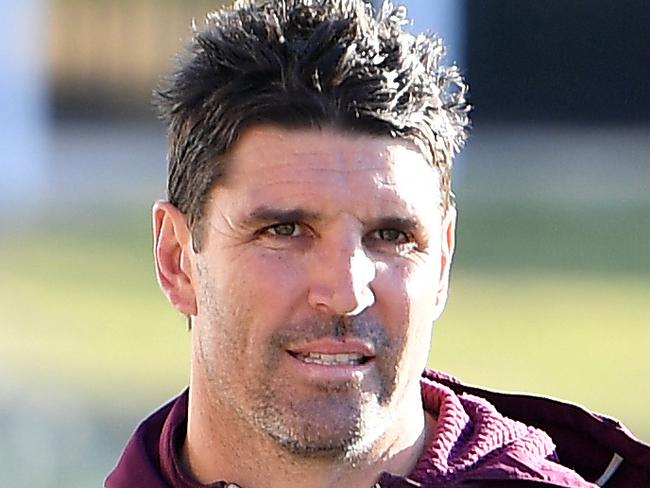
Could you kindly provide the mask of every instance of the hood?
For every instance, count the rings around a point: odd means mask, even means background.
[[[428,370],[423,375],[424,379],[448,387],[461,398],[465,395],[475,396],[487,401],[502,415],[543,431],[552,439],[555,446],[555,458],[562,465],[576,472],[582,477],[598,486],[604,486],[608,488],[635,488],[650,485],[650,446],[639,440],[619,422],[609,417],[591,412],[577,405],[539,396],[498,392],[463,384],[457,379],[443,373]]]

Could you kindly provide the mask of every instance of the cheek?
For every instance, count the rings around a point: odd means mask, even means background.
[[[439,283],[440,266],[432,260],[424,261],[406,261],[394,266],[386,266],[378,275],[376,291],[379,301],[382,305],[384,312],[389,314],[393,317],[388,323],[402,324],[403,327],[413,328],[417,327],[423,322],[429,326],[434,318],[436,296]]]
[[[394,313],[399,313],[399,317],[396,321],[391,323],[400,324],[400,333],[405,335],[407,355],[415,362],[427,361],[430,346],[433,323],[436,311],[436,296],[439,280],[439,266],[431,260],[417,262],[411,261],[394,270],[391,280],[391,290],[393,303],[400,303],[399,308],[395,307]]]
[[[382,320],[396,347],[394,361],[391,366],[394,370],[396,389],[402,391],[394,398],[404,398],[408,391],[415,395],[419,390],[419,378],[429,359],[434,314],[436,283],[432,283],[437,266],[429,266],[424,262],[406,261],[397,266],[388,268],[380,275],[383,294],[377,299]]]
[[[216,375],[218,370],[233,371],[232,365],[239,363],[253,364],[263,358],[262,350],[269,342],[270,335],[291,321],[297,306],[296,301],[300,295],[299,273],[292,264],[277,253],[259,252],[250,252],[238,256],[204,263],[201,275],[198,323],[197,344],[210,368],[211,374]]]
[[[259,250],[247,254],[244,258],[231,265],[236,271],[227,279],[231,284],[231,290],[238,295],[234,301],[253,315],[252,319],[269,322],[288,319],[285,315],[295,308],[296,302],[301,296],[303,285],[302,278],[305,274],[300,272],[299,265],[295,259],[287,259],[282,253]]]
[[[430,355],[433,327],[436,311],[436,296],[439,279],[439,267],[430,262],[427,266],[418,266],[410,270],[407,285],[409,300],[409,326],[406,350],[408,364],[409,378],[418,378],[423,369],[427,366]]]
[[[440,262],[430,259],[409,269],[407,280],[407,292],[410,300],[411,316],[412,320],[416,323],[423,322],[428,325],[431,325],[435,317],[436,311],[436,302],[439,286],[440,288]]]
[[[394,337],[396,343],[400,343],[402,361],[413,365],[413,369],[418,369],[426,364],[429,353],[435,309],[435,304],[439,267],[426,261],[402,261],[398,265],[385,267],[378,275],[376,297],[383,323]]]

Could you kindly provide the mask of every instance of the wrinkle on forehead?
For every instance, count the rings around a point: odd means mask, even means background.
[[[276,156],[323,156],[322,151],[317,148],[302,148],[295,145],[296,136],[316,142],[322,142],[325,138],[338,147],[345,144],[349,150],[353,148],[357,149],[353,158],[357,162],[370,157],[375,160],[387,160],[395,150],[410,151],[422,155],[417,146],[408,140],[392,138],[388,136],[376,136],[360,133],[354,133],[348,134],[338,130],[329,128],[317,129],[285,129],[281,127],[267,125],[254,127],[245,131],[239,140],[231,150],[231,154],[242,157],[252,153],[253,158],[258,157],[260,150],[267,156],[269,150],[278,149]],[[356,140],[372,144],[349,144]],[[336,151],[331,151],[328,155],[336,157]],[[346,158],[339,158],[341,163],[347,163]]]
[[[231,166],[227,179],[218,185],[226,190],[237,187],[250,197],[271,195],[277,204],[290,203],[292,198],[298,197],[306,201],[317,197],[335,201],[363,192],[378,204],[398,205],[413,204],[417,207],[432,205],[436,207],[440,198],[439,175],[437,168],[430,166],[415,145],[408,141],[357,134],[346,134],[330,129],[289,130],[268,126],[253,128],[244,133],[230,155]]]

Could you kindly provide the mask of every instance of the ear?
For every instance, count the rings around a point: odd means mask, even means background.
[[[192,279],[191,264],[192,243],[191,236],[185,215],[172,204],[165,201],[158,201],[154,204],[152,212],[153,216],[154,250],[157,277],[160,288],[173,306],[180,312],[186,315],[196,315],[197,311],[196,298],[196,293]]]
[[[441,262],[439,288],[436,297],[435,316],[436,320],[442,313],[447,301],[449,286],[449,279],[453,255],[455,247],[455,236],[457,213],[455,208],[450,207],[446,212],[442,222],[441,249]]]

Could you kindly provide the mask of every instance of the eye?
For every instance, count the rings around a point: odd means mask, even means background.
[[[410,239],[405,232],[395,229],[381,229],[374,231],[374,237],[379,240],[382,241],[395,244],[404,244],[410,241]]]
[[[419,245],[414,236],[408,232],[393,228],[382,228],[373,231],[368,235],[365,241],[367,246],[377,252],[393,255],[395,254],[405,256],[419,249]]]
[[[266,233],[274,236],[285,237],[298,237],[304,234],[302,227],[298,223],[288,222],[286,223],[279,223],[265,228],[264,231]]]

